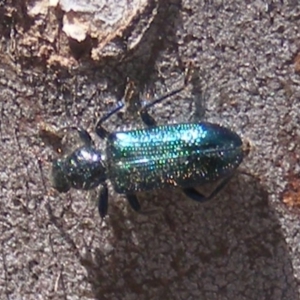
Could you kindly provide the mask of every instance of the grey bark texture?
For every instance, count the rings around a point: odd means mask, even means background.
[[[66,11],[66,1],[9,1],[0,4],[0,137],[1,141],[0,168],[0,299],[121,299],[125,300],[160,299],[240,299],[284,299],[288,300],[299,299],[300,257],[299,209],[300,205],[300,53],[300,7],[297,1],[245,1],[151,0],[145,1],[124,1],[124,6],[108,0],[95,8],[107,12],[108,5],[119,5],[118,9],[126,18],[110,17],[117,22],[115,27],[105,19],[87,27],[87,21],[96,21],[85,12]],[[193,62],[196,75],[185,91],[153,109],[151,114],[161,123],[191,121],[199,118],[228,126],[252,142],[254,149],[239,168],[252,176],[239,173],[215,199],[204,204],[195,203],[185,198],[179,190],[163,190],[139,195],[143,209],[158,208],[162,213],[150,216],[139,215],[131,211],[123,196],[110,191],[108,218],[100,221],[95,203],[98,194],[72,190],[66,194],[59,194],[52,189],[49,175],[52,161],[56,154],[40,135],[41,129],[49,127],[80,126],[88,130],[100,148],[102,144],[92,131],[97,118],[112,108],[123,95],[128,81],[133,81],[144,99],[160,95],[182,83],[185,64]],[[132,112],[132,108],[106,122],[106,128],[112,131],[143,126]],[[77,38],[66,24],[72,21],[82,29]],[[103,35],[103,23],[110,32]],[[93,11],[93,1],[85,1]],[[128,14],[128,6],[135,15]]]

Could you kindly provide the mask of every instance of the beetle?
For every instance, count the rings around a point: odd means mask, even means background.
[[[73,127],[77,132],[83,144],[67,155],[53,161],[52,168],[53,187],[60,192],[66,192],[71,188],[83,190],[89,190],[100,186],[100,192],[98,202],[98,210],[102,219],[106,216],[108,208],[108,193],[107,180],[110,180],[115,191],[120,194],[124,194],[133,210],[141,213],[141,208],[136,195],[137,192],[173,187],[181,188],[185,195],[195,201],[204,202],[216,196],[231,178],[249,151],[249,145],[245,145],[239,135],[228,128],[210,122],[201,122],[157,125],[155,120],[148,112],[149,108],[182,91],[187,83],[187,76],[183,86],[170,92],[163,96],[145,105],[139,110],[139,114],[146,128],[125,131],[109,132],[102,126],[104,122],[119,111],[124,105],[124,101],[120,102],[118,106],[99,120],[96,125],[95,130],[98,136],[106,142],[104,153],[95,147],[89,134],[85,129]],[[194,187],[210,182],[219,182],[210,195],[206,196],[197,191]]]

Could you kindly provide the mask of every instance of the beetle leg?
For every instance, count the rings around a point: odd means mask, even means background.
[[[96,124],[95,129],[96,132],[99,137],[103,139],[107,137],[109,133],[103,126],[103,122],[104,122],[119,111],[124,107],[124,103],[123,101],[119,101],[117,104],[117,106],[108,113],[99,119]]]
[[[144,124],[149,127],[152,126],[156,126],[156,122],[154,118],[149,114],[147,110],[142,109],[139,114],[140,114],[140,116]]]
[[[106,183],[104,183],[100,188],[100,192],[98,202],[98,210],[99,214],[102,219],[106,216],[108,208],[108,188]]]
[[[155,208],[157,209],[152,209],[145,211],[141,211],[141,207],[136,195],[134,194],[126,194],[127,199],[129,203],[133,210],[140,214],[145,215],[151,215],[156,214],[161,212],[161,209]]]
[[[79,136],[79,138],[83,141],[86,146],[91,146],[93,143],[92,139],[89,133],[84,129],[80,127],[76,128],[77,127],[73,128],[78,132]]]
[[[208,198],[196,190],[197,189],[191,188],[185,188],[182,190],[186,197],[187,197],[194,201],[201,202],[205,202],[210,199],[208,199]]]
[[[141,207],[136,195],[134,194],[126,194],[126,197],[132,209],[137,212],[140,213]]]
[[[182,87],[172,91],[158,98],[143,106],[140,111],[139,114],[142,120],[146,126],[155,126],[156,124],[156,122],[154,118],[148,113],[148,109],[157,104],[162,102],[168,98],[182,91],[185,87],[185,85]]]
[[[190,65],[189,65],[186,70],[185,75],[184,82],[181,87],[178,88],[173,90],[158,98],[151,101],[151,102],[147,104],[142,107],[139,113],[142,120],[147,126],[155,126],[156,124],[155,119],[148,113],[148,109],[157,104],[162,102],[167,99],[179,93],[184,90],[190,81],[191,79],[192,69]]]
[[[192,188],[185,188],[183,189],[183,193],[189,198],[195,201],[200,202],[205,202],[215,197],[228,183],[232,177],[234,175],[230,175],[220,182],[209,196],[206,196],[197,191],[196,189]]]

